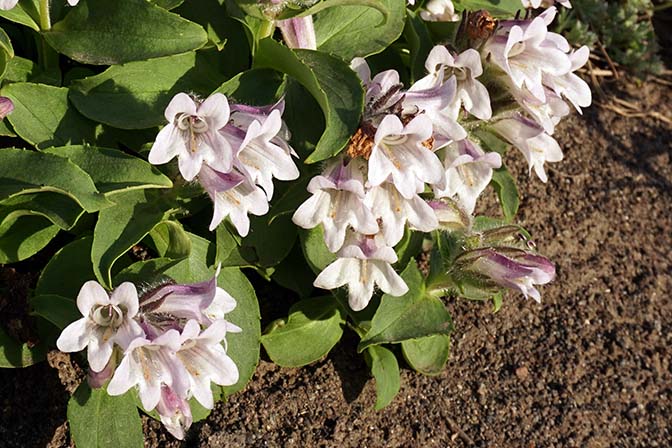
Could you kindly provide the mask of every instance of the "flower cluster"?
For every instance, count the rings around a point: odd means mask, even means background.
[[[210,227],[212,231],[228,216],[240,235],[247,236],[250,224],[248,214],[260,216],[268,212],[270,201],[273,195],[273,178],[281,180],[293,180],[299,177],[299,171],[291,157],[296,155],[287,142],[289,133],[281,117],[284,109],[284,101],[265,107],[256,107],[229,103],[225,95],[217,93],[202,101],[180,92],[171,101],[164,112],[168,123],[159,133],[149,153],[149,162],[153,164],[163,164],[177,157],[181,174],[186,181],[198,180],[214,203],[214,212]]]
[[[514,20],[500,22],[500,26],[485,44],[482,53],[498,67],[501,74],[496,78],[503,84],[522,110],[502,115],[493,124],[494,130],[522,152],[529,165],[543,182],[547,181],[543,163],[560,161],[563,156],[559,145],[551,136],[561,118],[569,114],[570,109],[563,97],[581,113],[581,107],[588,107],[592,100],[590,88],[582,79],[573,73],[587,62],[590,50],[585,46],[573,51],[566,39],[558,34],[547,31],[556,14],[556,7],[551,7],[532,20]]]
[[[471,48],[457,54],[442,46],[433,47],[426,61],[427,75],[405,91],[396,70],[387,70],[373,77],[364,59],[354,59],[351,66],[360,76],[366,89],[366,105],[361,124],[344,154],[326,163],[321,174],[311,180],[307,190],[313,195],[295,211],[293,221],[307,230],[322,224],[326,246],[338,258],[318,275],[314,283],[318,288],[333,289],[347,285],[351,309],[360,310],[367,306],[376,287],[393,296],[403,295],[409,289],[391,266],[398,260],[393,247],[401,240],[406,228],[427,232],[434,230],[447,218],[467,229],[478,198],[492,179],[493,171],[503,165],[499,153],[485,151],[470,130],[484,128],[495,132],[519,149],[542,181],[547,181],[543,163],[562,160],[560,147],[551,135],[559,119],[570,112],[563,96],[579,110],[591,103],[590,91],[585,82],[572,73],[586,62],[589,50],[585,47],[573,52],[565,39],[546,29],[555,16],[555,8],[551,7],[534,20],[503,21],[479,45],[479,50]],[[480,78],[497,91],[497,97],[506,97],[505,104],[491,103],[490,93]],[[502,258],[484,256],[478,259],[494,259],[493,263],[475,264],[485,272]],[[533,289],[516,288],[537,299]],[[435,199],[428,202],[422,198],[432,193]],[[498,281],[499,286],[512,286],[511,282]]]
[[[57,347],[64,352],[77,352],[86,348],[90,370],[89,381],[93,387],[102,387],[108,379],[107,394],[120,395],[135,387],[145,411],[156,409],[165,427],[180,440],[193,421],[188,401],[192,396],[205,407],[211,410],[214,404],[210,383],[226,386],[236,384],[239,376],[237,366],[227,354],[225,337],[228,332],[241,332],[240,328],[225,320],[225,315],[236,307],[236,300],[216,284],[216,275],[208,281],[194,284],[181,284],[167,283],[147,291],[139,298],[136,288],[130,281],[120,284],[110,295],[95,281],[85,282],[77,298],[77,306],[83,317],[64,329],[57,341]]]

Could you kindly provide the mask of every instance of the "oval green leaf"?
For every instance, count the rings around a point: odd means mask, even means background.
[[[274,325],[272,329],[261,338],[261,342],[272,361],[283,367],[298,367],[309,364],[325,356],[340,339],[343,332],[342,324],[345,322],[337,303],[332,297],[322,297],[303,300],[293,305],[290,309],[289,316],[286,323]]]
[[[120,1],[98,0],[87,0],[81,2],[76,8],[72,8],[63,20],[54,24],[50,30],[43,32],[43,36],[54,49],[76,61],[89,64],[102,65],[119,64],[182,53],[200,48],[207,43],[207,34],[201,26],[185,19],[145,0],[126,0]]]

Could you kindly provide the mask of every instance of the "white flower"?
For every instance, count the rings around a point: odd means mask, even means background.
[[[111,296],[95,281],[88,281],[82,287],[77,298],[77,306],[80,312],[84,317],[70,324],[63,330],[56,343],[60,351],[67,352],[78,352],[87,347],[87,358],[92,371],[101,372],[106,366],[111,357],[115,343],[119,344],[122,348],[126,348],[132,340],[143,335],[142,328],[133,320],[139,309],[137,292],[134,285],[129,282],[123,283],[113,291]]]
[[[228,324],[224,321],[216,321],[206,329],[201,332],[201,328],[195,320],[189,320],[181,333],[181,346],[177,353],[177,357],[182,363],[186,369],[189,380],[189,390],[200,404],[208,409],[213,409],[214,403],[210,383],[226,386],[232,385],[238,382],[239,374],[237,366],[227,354],[221,343],[225,338]]]
[[[562,36],[548,32],[546,21],[549,17],[541,16],[529,22],[520,24],[520,20],[509,26],[503,26],[485,43],[485,53],[492,55],[492,61],[508,74],[514,85],[521,90],[524,86],[540,101],[545,101],[545,94],[542,83],[542,74],[547,73],[554,76],[561,76],[569,72],[571,68],[571,62],[566,53],[569,49],[569,44]]]
[[[525,111],[529,113],[540,126],[549,134],[553,133],[561,118],[569,114],[571,110],[567,104],[554,92],[543,86],[545,100],[540,100],[526,89],[518,89],[514,84],[509,85],[510,92],[514,98]]]
[[[459,21],[460,17],[459,15],[455,13],[455,9],[451,0],[429,0],[425,5],[423,10],[420,11],[420,16],[424,21],[443,22],[454,22]]]
[[[489,94],[485,86],[476,79],[483,74],[480,54],[475,49],[468,49],[454,57],[445,46],[440,45],[434,47],[428,56],[425,65],[429,75],[418,82],[429,82],[433,78],[439,80],[455,75],[456,81],[456,94],[451,106],[456,110],[451,114],[456,117],[461,105],[471,114],[483,120],[491,119],[492,113]]]
[[[231,171],[233,159],[233,151],[230,144],[218,131],[227,124],[229,117],[229,105],[225,95],[218,93],[213,95],[201,103],[197,103],[188,95],[184,93],[178,93],[171,101],[165,111],[165,116],[169,123],[159,133],[150,151],[148,159],[151,164],[161,164],[166,163],[177,156],[181,175],[190,182],[200,172],[202,164],[206,164],[221,172]]]
[[[557,162],[563,160],[563,154],[561,149],[555,139],[546,133],[535,123],[519,114],[516,114],[513,118],[505,119],[494,123],[493,128],[503,137],[522,152],[528,163],[530,174],[533,169],[542,182],[547,182],[547,177],[544,168],[544,162]]]
[[[203,165],[198,177],[199,181],[214,202],[214,212],[210,227],[211,232],[228,216],[240,235],[244,237],[248,234],[250,225],[248,213],[258,216],[262,216],[268,212],[269,208],[267,197],[265,192],[250,181],[247,177],[236,172],[225,173],[214,170],[207,165]]]
[[[467,213],[473,213],[477,199],[482,192],[492,179],[493,169],[500,167],[502,163],[500,154],[493,152],[485,153],[477,144],[467,139],[451,144],[446,148],[444,161],[446,180],[446,187],[442,189],[435,189],[435,195],[440,198],[457,196]]]
[[[0,0],[0,10],[9,10],[13,8],[17,5],[19,0]]]
[[[366,202],[376,218],[380,218],[381,227],[386,243],[390,246],[394,246],[402,239],[406,223],[413,229],[425,232],[430,232],[438,227],[438,220],[432,208],[416,194],[409,199],[402,197],[393,184],[386,182],[378,186],[373,187],[366,193]]]
[[[417,116],[405,126],[397,116],[387,115],[382,121],[376,132],[374,139],[374,144],[369,161],[368,181],[371,186],[378,186],[390,178],[401,195],[407,199],[411,199],[414,195],[423,191],[425,183],[436,184],[441,182],[443,178],[443,170],[440,161],[434,152],[427,146],[433,132],[431,120],[422,114]]]
[[[362,172],[363,168],[361,162],[355,159],[346,164],[342,156],[326,167],[322,175],[314,177],[310,182],[307,189],[313,195],[296,210],[293,216],[293,222],[299,226],[306,229],[314,228],[321,223],[324,227],[325,242],[330,251],[335,252],[343,245],[348,227],[352,226],[356,231],[364,233],[377,233],[379,228],[375,218],[364,202],[365,193]]]
[[[521,0],[523,7],[528,8],[535,8],[533,9],[539,8],[542,4],[546,7],[550,7],[556,2],[571,10],[572,6],[569,0]]]
[[[179,397],[186,397],[189,389],[189,376],[183,364],[178,360],[176,353],[181,344],[180,333],[172,328],[152,341],[144,338],[136,338],[128,347],[107,388],[108,394],[113,396],[122,395],[132,387],[137,386],[139,395],[143,408],[147,411],[154,409],[160,401],[162,385],[170,386]]]
[[[385,244],[383,235],[364,235],[351,233],[345,245],[338,253],[339,257],[322,271],[314,281],[314,286],[325,289],[335,289],[342,286],[348,285],[349,305],[355,312],[366,308],[373,294],[376,285],[383,291],[393,296],[400,296],[408,292],[408,287],[403,280],[390,265],[398,260],[393,249]]]
[[[572,72],[577,70],[583,66],[588,60],[590,51],[587,46],[583,46],[577,50],[572,52],[569,56],[571,63],[571,72],[560,76],[555,76],[548,74],[543,75],[543,83],[550,88],[559,96],[563,96],[570,101],[579,113],[582,113],[581,107],[588,107],[592,101],[592,96],[590,88],[586,82]]]
[[[238,159],[242,164],[244,169],[252,180],[263,188],[270,202],[273,194],[273,177],[282,180],[293,180],[299,178],[299,171],[289,154],[282,148],[273,143],[273,140],[280,131],[282,126],[281,112],[275,108],[261,123],[255,119],[250,124],[238,151]]]

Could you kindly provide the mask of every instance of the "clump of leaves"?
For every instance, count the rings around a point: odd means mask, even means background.
[[[647,73],[659,73],[662,69],[662,63],[659,54],[659,48],[652,22],[654,6],[651,0],[618,0],[614,1],[594,0],[584,0],[573,3],[573,9],[562,9],[556,21],[556,31],[564,36],[575,46],[584,45],[595,48],[599,41],[605,48],[611,59],[640,76]]]

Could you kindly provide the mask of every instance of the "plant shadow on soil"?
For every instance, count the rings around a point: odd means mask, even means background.
[[[325,359],[299,369],[278,368],[263,357],[253,379],[244,391],[217,405],[209,418],[194,425],[183,443],[175,440],[155,421],[143,418],[147,447],[236,446],[267,447],[413,447],[480,446],[497,447],[672,446],[672,355],[672,206],[672,127],[652,116],[627,118],[595,105],[581,117],[576,114],[563,121],[556,134],[565,152],[565,161],[548,166],[549,183],[529,177],[522,156],[513,150],[505,156],[519,183],[522,198],[518,221],[530,230],[541,251],[557,263],[557,279],[543,289],[542,305],[509,293],[500,312],[493,315],[490,304],[451,299],[446,302],[456,324],[450,361],[442,374],[427,378],[402,366],[402,390],[389,407],[374,412],[375,391],[364,361],[356,352],[357,337],[346,331],[344,338]],[[71,384],[82,372],[61,367],[57,370],[44,363],[21,370],[0,370],[0,398],[2,405],[0,437],[3,447],[72,447],[65,421],[68,393],[62,383]],[[654,81],[640,85],[618,82],[609,93],[671,118],[671,89]],[[274,305],[270,289],[262,302],[266,317],[277,318],[295,298],[284,296]],[[492,189],[486,190],[480,212],[500,214]],[[35,282],[35,273],[23,271],[29,285]]]

